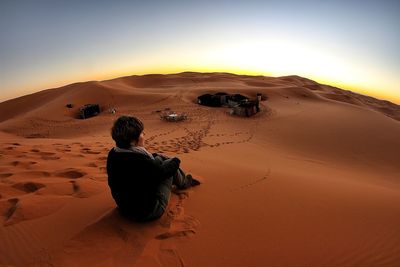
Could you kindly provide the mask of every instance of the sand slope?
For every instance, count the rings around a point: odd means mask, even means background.
[[[182,74],[131,76],[106,81],[79,83],[48,90],[0,103],[0,265],[33,266],[337,266],[398,266],[400,262],[400,168],[400,108],[395,104],[318,83],[298,76],[272,77],[235,75],[226,73],[199,73],[187,72]],[[173,194],[168,212],[158,221],[147,224],[138,224],[120,217],[108,190],[105,169],[107,151],[114,145],[108,133],[113,121],[122,113],[140,117],[145,123],[148,150],[181,157],[183,168],[197,176],[204,182],[200,187]],[[253,98],[259,91],[270,98],[262,103],[262,112],[251,118],[231,117],[226,108],[210,108],[196,105],[195,100],[199,94],[221,91],[243,94]],[[76,119],[79,106],[88,103],[99,103],[104,111],[99,116],[85,120]],[[188,122],[168,123],[159,119],[159,112],[166,109],[188,113]],[[116,115],[106,111],[110,108],[116,108]],[[69,103],[75,105],[71,110],[64,106]]]

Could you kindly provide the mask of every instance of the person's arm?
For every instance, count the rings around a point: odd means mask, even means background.
[[[145,168],[148,172],[150,177],[154,177],[158,180],[163,180],[174,175],[178,169],[180,164],[180,160],[175,157],[171,159],[166,161],[160,161],[149,159],[145,159],[143,163]]]
[[[169,157],[163,154],[159,153],[152,153],[153,157],[157,157],[157,156],[164,160],[169,159]]]

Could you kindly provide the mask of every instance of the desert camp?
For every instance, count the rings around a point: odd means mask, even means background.
[[[260,107],[259,107],[261,99],[261,94],[257,94],[254,100],[251,100],[247,97],[243,95],[239,94],[229,94],[221,92],[214,94],[206,94],[198,96],[197,101],[198,104],[201,105],[213,107],[230,107],[230,114],[245,117],[249,117],[254,115],[260,111]],[[264,100],[268,99],[264,95]]]

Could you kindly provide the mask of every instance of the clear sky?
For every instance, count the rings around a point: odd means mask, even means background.
[[[0,0],[0,101],[32,92],[80,81],[107,79],[127,75],[153,73],[174,73],[184,71],[220,71],[247,74],[257,74],[271,76],[298,75],[347,89],[400,103],[400,0],[328,1],[318,0],[295,0],[261,1],[253,0],[221,1],[215,0],[187,1],[128,1],[30,0]]]

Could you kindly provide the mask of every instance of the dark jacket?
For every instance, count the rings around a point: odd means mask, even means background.
[[[113,197],[122,213],[139,220],[148,216],[154,209],[157,202],[157,187],[162,181],[174,175],[179,168],[180,160],[174,157],[171,161],[164,162],[153,160],[149,156],[142,154],[130,152],[117,152],[112,148],[108,154],[107,163],[108,183]]]

